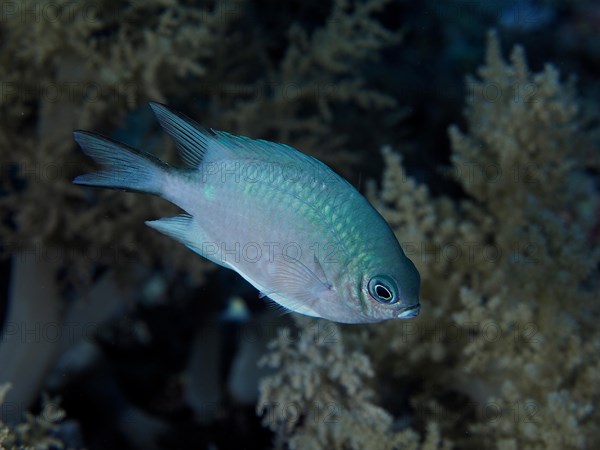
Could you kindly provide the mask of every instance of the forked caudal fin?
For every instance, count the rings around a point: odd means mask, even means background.
[[[162,195],[163,191],[162,186],[164,182],[169,166],[153,156],[139,151],[126,145],[90,132],[76,130],[73,134],[76,141],[80,146],[85,154],[89,156],[102,166],[104,170],[76,177],[72,182],[83,185],[119,189]]]

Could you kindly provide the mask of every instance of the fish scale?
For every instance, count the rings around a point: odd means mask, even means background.
[[[150,104],[161,125],[174,139],[187,168],[174,168],[148,154],[90,132],[76,131],[74,136],[84,152],[103,166],[103,170],[77,177],[74,182],[81,185],[128,190],[158,195],[181,207],[185,212],[179,216],[148,221],[147,225],[180,242],[207,259],[237,272],[261,292],[286,309],[307,315],[345,323],[364,323],[415,317],[420,312],[419,295],[420,277],[414,265],[406,256],[388,224],[357,190],[323,163],[287,145],[232,135],[221,131],[206,131],[190,119],[157,103]]]

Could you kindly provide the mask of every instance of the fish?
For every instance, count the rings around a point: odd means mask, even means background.
[[[415,265],[406,255],[388,223],[361,193],[324,163],[288,145],[203,128],[193,120],[159,103],[151,102],[150,106],[160,125],[174,141],[185,167],[175,167],[150,154],[92,132],[77,130],[72,133],[83,152],[101,166],[101,170],[77,176],[72,182],[79,185],[123,190],[159,196],[178,206],[183,212],[177,216],[145,221],[146,225],[181,243],[208,260],[236,272],[284,310],[341,323],[374,323],[392,319],[416,318],[420,311],[419,291],[420,277]]]

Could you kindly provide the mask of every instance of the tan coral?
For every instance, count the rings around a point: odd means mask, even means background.
[[[368,356],[375,377],[363,380],[373,392],[361,403],[376,407],[385,394],[379,390],[381,382],[391,376],[394,382],[411,386],[411,401],[417,421],[411,432],[422,431],[425,441],[404,442],[399,448],[436,448],[441,445],[459,448],[537,449],[594,448],[600,441],[598,413],[594,406],[600,395],[597,351],[600,337],[595,323],[600,312],[597,300],[599,251],[587,241],[595,219],[575,206],[587,195],[581,185],[592,149],[592,134],[582,133],[583,123],[572,83],[561,83],[557,69],[548,64],[541,73],[532,73],[527,66],[524,49],[515,47],[508,63],[502,58],[498,38],[490,33],[485,65],[479,70],[479,78],[467,78],[467,133],[451,126],[453,174],[466,193],[465,199],[434,198],[405,172],[400,155],[387,148],[382,151],[386,167],[380,192],[371,184],[368,194],[391,225],[422,276],[422,313],[416,320],[379,324],[361,332],[341,327],[341,344]],[[296,429],[290,438],[311,442],[329,430]],[[311,392],[350,402],[320,379],[321,384],[311,387]],[[323,370],[309,358],[302,367],[291,363],[281,366],[275,377],[294,367],[299,371]],[[264,399],[282,391],[272,377],[263,383]],[[389,430],[382,428],[370,439],[391,446]],[[352,448],[358,443],[335,434],[335,444]],[[287,354],[301,357],[292,345]],[[344,418],[344,426],[360,427]]]

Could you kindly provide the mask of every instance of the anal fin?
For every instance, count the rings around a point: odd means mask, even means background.
[[[207,249],[201,243],[207,239],[204,239],[204,232],[194,220],[192,216],[188,214],[182,214],[174,217],[163,218],[151,221],[145,221],[146,225],[160,232],[185,245],[191,250],[203,257],[215,263],[224,267],[230,268],[227,264],[215,258],[215,255],[211,255],[207,254]]]

